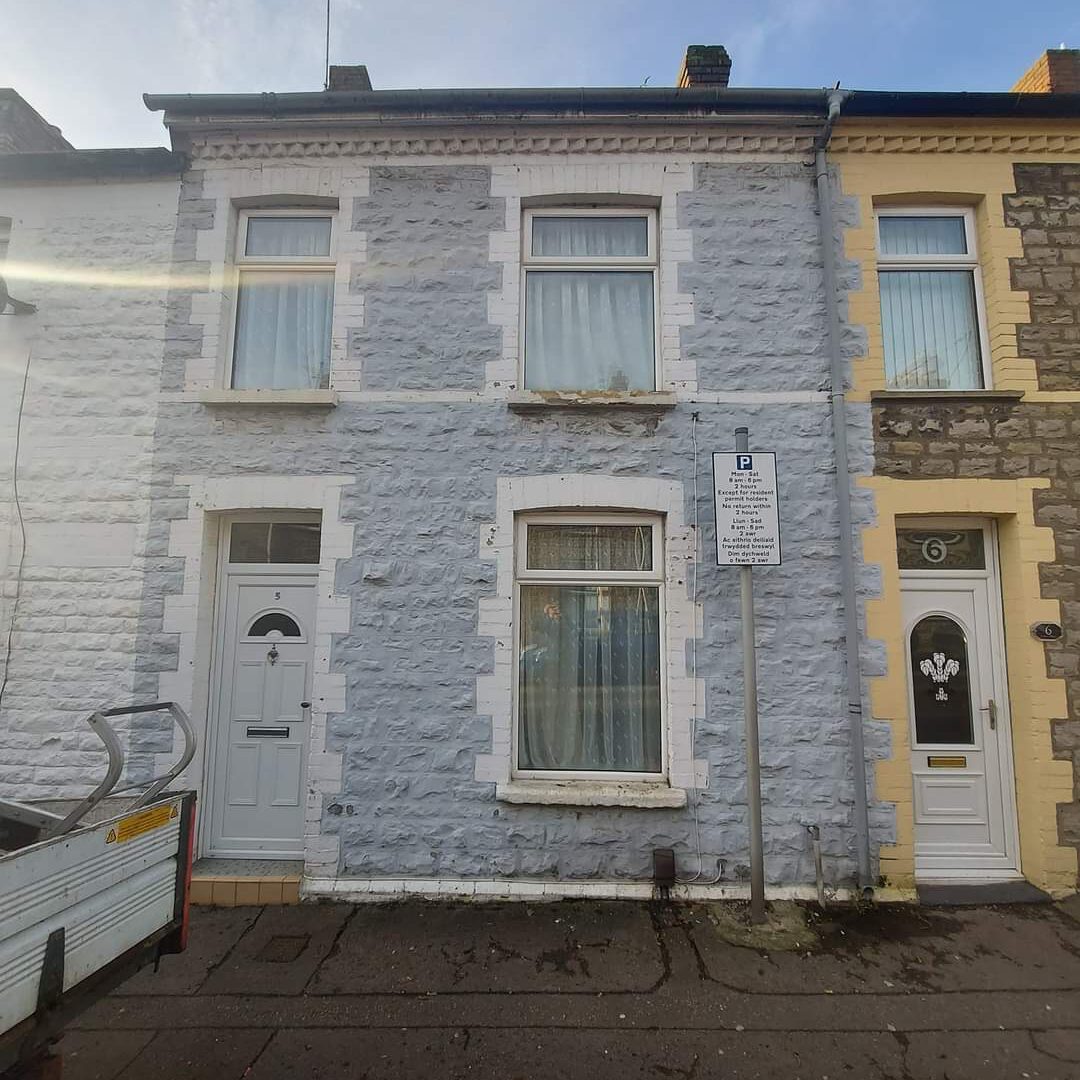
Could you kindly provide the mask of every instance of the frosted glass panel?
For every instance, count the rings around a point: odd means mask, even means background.
[[[970,389],[983,387],[973,273],[969,271],[891,271],[879,271],[886,373],[889,385],[896,388],[947,389]]]
[[[321,525],[316,522],[236,522],[231,527],[229,559],[230,563],[286,563],[317,564],[320,560]]]
[[[653,301],[653,275],[649,272],[542,272],[534,271],[527,274],[525,383],[528,389],[559,390],[651,390],[655,388]]]
[[[967,641],[962,628],[953,620],[945,616],[936,615],[924,618],[913,628],[910,641],[912,685],[917,741],[921,744],[972,744],[974,740]]]
[[[648,223],[645,217],[545,217],[533,217],[533,255],[547,257],[623,257],[648,255]]]
[[[279,257],[292,256],[307,257],[330,256],[331,218],[296,217],[253,217],[248,219],[245,253],[248,257]]]
[[[961,216],[883,216],[879,218],[880,251],[884,255],[926,255],[967,254],[965,219]]]
[[[295,389],[328,388],[334,273],[330,272],[259,271],[242,273],[239,286],[236,337],[233,366],[232,388]]]

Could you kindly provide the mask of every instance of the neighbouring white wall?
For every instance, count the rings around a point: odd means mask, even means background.
[[[0,216],[13,219],[4,275],[13,294],[38,306],[37,315],[0,317],[0,678],[7,663],[9,680],[0,707],[0,794],[23,799],[69,797],[87,790],[100,776],[105,757],[83,720],[96,707],[130,702],[136,658],[135,639],[142,595],[143,553],[148,510],[157,391],[165,326],[165,305],[177,203],[177,179],[77,182],[0,187]],[[17,483],[27,536],[24,554],[13,500],[13,472],[20,392],[28,358],[30,367],[21,430]],[[14,611],[21,554],[22,569],[18,605]],[[10,655],[6,644],[14,610]]]

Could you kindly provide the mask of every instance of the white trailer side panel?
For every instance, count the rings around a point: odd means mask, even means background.
[[[148,807],[0,857],[0,1034],[34,1013],[48,936],[60,926],[65,930],[64,991],[68,990],[168,924],[174,918],[182,806],[179,798],[158,801]]]

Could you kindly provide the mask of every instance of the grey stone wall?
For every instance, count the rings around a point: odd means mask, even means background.
[[[487,293],[498,286],[499,268],[488,260],[490,231],[505,227],[504,200],[490,196],[490,171],[483,167],[372,167],[369,198],[356,200],[352,228],[367,232],[367,262],[360,265],[349,287],[365,294],[365,326],[350,333],[349,351],[361,357],[365,390],[480,390],[484,382],[484,361],[498,358],[502,334],[487,322]]]
[[[787,884],[814,880],[806,824],[821,826],[829,880],[845,883],[854,874],[853,797],[844,697],[839,552],[828,402],[740,406],[684,403],[667,412],[562,409],[520,415],[500,402],[389,404],[347,402],[328,412],[203,407],[182,402],[161,405],[155,446],[157,568],[146,602],[147,669],[170,666],[168,636],[160,636],[159,592],[180,590],[176,560],[167,559],[167,519],[186,515],[185,492],[170,483],[175,474],[346,474],[357,478],[345,491],[342,516],[356,525],[353,556],[339,563],[336,591],[352,597],[351,631],[333,642],[332,670],[347,675],[346,710],[329,721],[328,748],[344,754],[343,790],[327,801],[323,829],[340,837],[342,875],[648,878],[653,847],[675,846],[683,874],[696,870],[693,811],[512,806],[496,802],[493,785],[473,780],[475,756],[491,752],[491,718],[476,714],[475,678],[493,669],[492,643],[477,636],[478,602],[496,589],[494,565],[479,558],[481,528],[495,519],[498,476],[591,471],[680,481],[685,486],[687,521],[694,522],[694,414],[702,555],[696,597],[704,605],[704,634],[697,650],[698,674],[706,684],[706,718],[699,723],[694,756],[709,760],[709,788],[700,793],[700,834],[706,880],[722,858],[726,881],[744,877],[748,860],[737,573],[712,566],[711,450],[731,447],[735,425],[750,423],[754,445],[778,451],[785,563],[756,573],[767,866],[770,881]],[[763,391],[819,388],[827,374],[810,170],[804,167],[710,166],[699,168],[697,189],[683,196],[681,223],[693,228],[696,262],[685,266],[680,287],[694,293],[698,324],[684,331],[684,347],[700,361],[704,385]],[[364,388],[478,389],[500,343],[486,319],[486,293],[495,286],[486,232],[501,227],[503,207],[491,197],[486,168],[442,166],[373,169],[370,198],[357,201],[354,226],[368,232],[369,263],[353,284],[365,293]],[[869,412],[852,415],[853,467],[870,471]],[[891,815],[875,810],[878,841],[892,839]],[[782,259],[782,244],[761,238],[774,229],[798,254]],[[884,752],[883,734],[870,727],[871,752]],[[190,213],[205,213],[193,190]],[[752,288],[739,276],[753,267]]]

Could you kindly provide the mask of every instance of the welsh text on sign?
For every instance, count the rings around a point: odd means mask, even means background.
[[[780,565],[781,557],[775,453],[756,451],[750,453],[718,452],[713,454],[714,492],[718,565]]]

